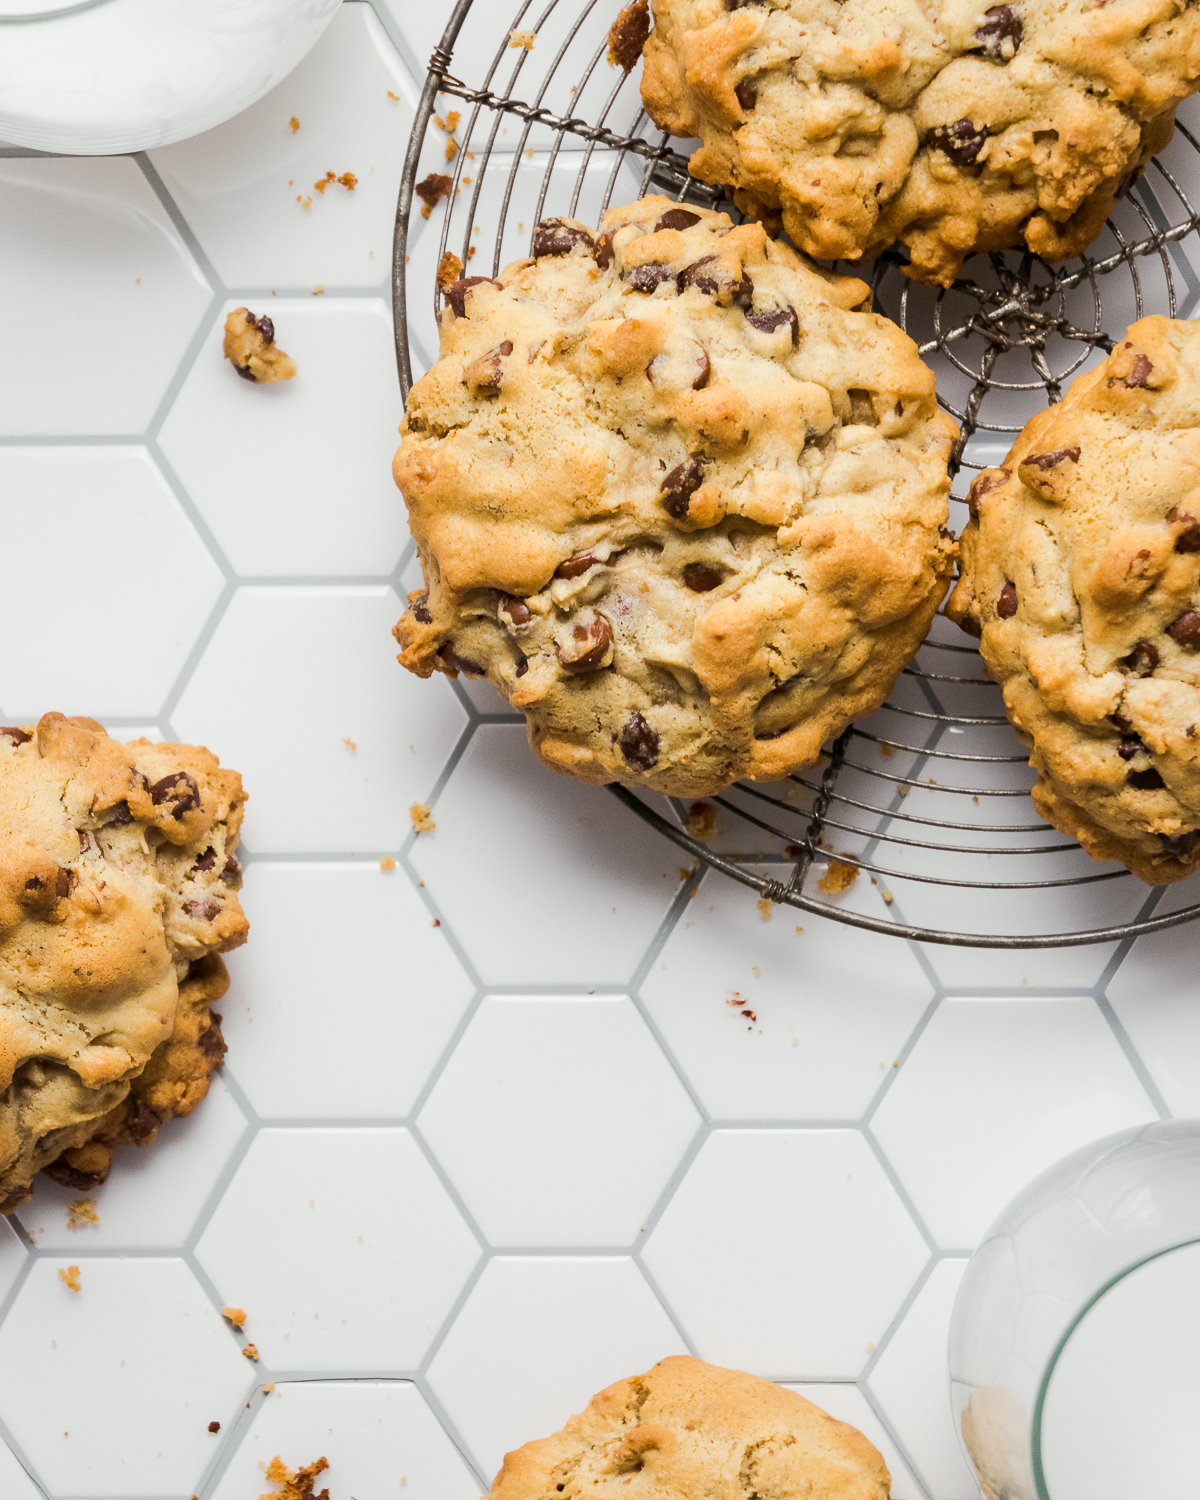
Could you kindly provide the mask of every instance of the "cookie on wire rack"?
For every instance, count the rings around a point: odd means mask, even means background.
[[[823,273],[756,223],[734,226],[727,216],[654,197],[607,212],[599,234],[571,219],[549,219],[536,228],[533,258],[512,263],[499,278],[465,277],[446,287],[439,362],[412,388],[393,473],[406,498],[426,580],[396,629],[403,665],[415,672],[484,675],[527,716],[532,746],[552,768],[597,783],[615,780],[684,796],[710,794],[744,776],[769,780],[816,761],[824,742],[882,703],[921,641],[948,584],[956,548],[945,528],[953,423],[937,409],[933,376],[901,329],[865,310],[870,292],[860,280]]]
[[[190,1113],[203,1098],[226,1049],[210,1006],[225,993],[229,981],[220,955],[244,942],[249,927],[237,899],[242,875],[235,854],[245,798],[239,777],[203,748],[138,740],[122,746],[92,720],[48,713],[36,724],[0,727],[0,1212],[10,1212],[30,1196],[32,1176],[39,1171],[68,1187],[89,1191],[107,1178],[116,1144],[148,1144],[163,1121]]]
[[[1032,751],[1030,764],[1041,773],[1032,796],[1041,815],[1100,860],[1119,860],[1147,883],[1163,884],[1184,878],[1200,866],[1200,324],[1152,316],[1134,323],[1101,366],[1073,382],[1064,401],[1031,419],[1001,467],[982,471],[970,489],[971,519],[962,537],[962,572],[947,612],[977,635],[989,673],[1002,685],[1008,715]]]
[[[882,1456],[856,1428],[835,1419],[798,1394],[759,1377],[706,1364],[687,1355],[664,1358],[645,1374],[620,1381],[597,1394],[582,1413],[572,1416],[560,1432],[508,1453],[487,1500],[603,1500],[632,1494],[642,1500],[695,1500],[742,1496],[770,1500],[889,1500],[891,1480]]]
[[[1195,90],[1200,73],[1200,11],[1175,0],[1063,0],[1012,0],[1012,4],[942,0],[923,6],[884,0],[654,0],[655,27],[644,49],[643,100],[652,119],[675,136],[701,138],[689,166],[705,182],[733,185],[740,209],[784,228],[797,246],[816,257],[858,259],[900,242],[911,255],[910,276],[949,286],[969,253],[1022,245],[1049,261],[1077,254],[1098,235],[1119,193],[1172,135],[1175,108]]]

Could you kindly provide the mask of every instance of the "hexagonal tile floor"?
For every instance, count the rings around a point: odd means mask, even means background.
[[[946,1328],[966,1255],[1013,1189],[1076,1144],[1137,1121],[1200,1109],[1200,1035],[1188,928],[1120,948],[992,956],[909,945],[778,910],[765,922],[750,894],[721,876],[696,872],[603,791],[554,777],[528,754],[521,725],[479,684],[415,681],[397,668],[389,631],[417,575],[389,465],[398,415],[387,280],[392,212],[423,65],[447,6],[349,0],[311,56],[258,106],[200,139],[128,159],[51,159],[0,147],[0,240],[8,358],[0,370],[1,710],[7,722],[54,709],[97,716],[115,731],[203,741],[244,773],[251,797],[245,837],[250,946],[232,956],[225,1070],[202,1110],[118,1162],[91,1223],[71,1219],[72,1192],[44,1181],[0,1237],[0,1496],[254,1500],[276,1453],[293,1467],[326,1455],[334,1500],[466,1500],[486,1487],[505,1450],[557,1426],[604,1384],[683,1349],[792,1383],[879,1442],[906,1500],[969,1500],[975,1489],[953,1435],[945,1370]],[[219,355],[223,313],[242,302],[269,312],[301,375],[273,389],[241,383]],[[536,126],[513,173],[512,234],[527,232],[550,138]],[[502,39],[486,6],[462,42],[480,75]],[[415,222],[414,273],[433,274],[438,217]],[[434,340],[425,306],[413,312],[418,361]],[[584,188],[602,192],[612,165],[597,151]],[[431,805],[433,830],[414,833],[411,803]],[[593,49],[604,29],[593,18],[571,45]],[[479,185],[484,218],[506,176]],[[242,1330],[220,1316],[226,1304],[245,1308]],[[78,1265],[78,1292],[57,1274]]]

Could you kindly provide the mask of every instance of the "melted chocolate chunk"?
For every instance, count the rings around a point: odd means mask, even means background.
[[[1006,4],[992,7],[986,11],[983,23],[976,29],[975,38],[988,60],[998,63],[1004,63],[1010,60],[1019,49],[1023,36],[1023,24],[1012,6]]]
[[[438,649],[436,654],[451,670],[469,675],[480,676],[486,676],[487,669],[473,660],[460,656],[455,649],[453,642],[446,642]]]
[[[197,1046],[214,1067],[219,1066],[228,1049],[219,1028],[220,1017],[214,1014],[210,1025],[198,1035]]]
[[[1181,859],[1189,859],[1195,850],[1197,841],[1200,837],[1200,832],[1193,830],[1177,836],[1159,835],[1164,852]]]
[[[17,726],[5,726],[0,728],[0,735],[7,737],[12,743],[16,747],[28,742],[32,739],[32,735]]]
[[[1110,379],[1108,383],[1110,387],[1120,384],[1133,389],[1147,389],[1149,384],[1149,376],[1153,370],[1153,365],[1147,357],[1139,353],[1135,357],[1130,374],[1122,380]]]
[[[1165,517],[1168,523],[1182,526],[1183,530],[1175,537],[1174,550],[1179,553],[1193,553],[1200,552],[1200,520],[1190,514],[1180,511],[1178,507],[1173,507]]]
[[[756,109],[758,90],[756,78],[747,77],[740,80],[734,90],[736,99],[744,112],[749,113]]]
[[[1200,649],[1200,612],[1189,610],[1176,619],[1165,632],[1180,645],[1188,649]]]
[[[490,284],[502,289],[502,283],[494,278],[474,276],[461,278],[443,288],[443,296],[458,317],[466,317],[466,296],[471,289],[482,284]]]
[[[275,332],[273,321],[269,316],[263,315],[257,319],[257,327],[264,341],[268,346],[274,344],[275,338]],[[248,315],[250,322],[254,321],[253,315]]]
[[[181,820],[187,812],[199,807],[201,802],[199,787],[194,779],[186,772],[174,772],[167,775],[149,788],[152,802],[156,807],[172,801],[171,815],[176,820]]]
[[[431,624],[433,618],[428,608],[428,592],[426,591],[419,596],[411,606],[414,618],[421,624]]]
[[[677,289],[680,294],[693,287],[704,294],[713,297],[721,306],[736,305],[746,308],[750,306],[753,293],[753,282],[743,271],[739,280],[735,280],[728,268],[721,263],[718,256],[714,254],[706,257],[684,268],[676,278]]]
[[[1157,769],[1152,767],[1144,770],[1131,770],[1126,773],[1126,782],[1136,789],[1145,790],[1161,789],[1166,785]]]
[[[221,879],[224,884],[236,885],[241,881],[242,871],[239,861],[234,857],[228,856],[222,870]]]
[[[761,312],[748,309],[745,314],[746,321],[758,331],[769,334],[790,325],[792,346],[798,347],[800,335],[798,317],[795,310],[790,304],[782,308]]]
[[[707,387],[711,374],[711,365],[707,353],[703,350],[699,350],[698,372],[692,382],[692,389],[697,391]]]
[[[1000,469],[994,473],[982,473],[972,482],[968,494],[968,505],[972,519],[978,519],[979,501],[989,492],[1007,482],[1011,475],[1011,471],[1007,469]]]
[[[563,562],[555,569],[554,577],[567,580],[582,576],[592,568],[601,564],[601,559],[591,552],[585,552]]]
[[[602,614],[595,613],[584,621],[575,623],[572,628],[570,641],[566,645],[556,644],[556,653],[564,671],[574,675],[580,675],[600,670],[612,641],[612,626]]]
[[[203,921],[212,921],[218,916],[222,908],[220,900],[212,896],[199,900],[189,900],[182,903],[182,910],[187,914]]]
[[[930,130],[926,138],[929,146],[940,150],[954,163],[961,166],[975,165],[987,139],[987,131],[977,127],[968,119],[964,118],[944,126],[937,126]]]
[[[647,771],[653,768],[659,759],[660,737],[639,711],[634,710],[625,722],[618,736],[618,745],[627,764],[638,770]]]
[[[528,658],[519,650],[515,652],[516,662],[515,676],[519,678],[525,675],[528,670]]]
[[[726,574],[720,568],[697,562],[685,564],[681,572],[682,579],[687,587],[694,592],[701,593],[710,591],[720,586]]]
[[[666,265],[648,263],[630,269],[623,274],[623,278],[636,291],[651,295],[659,286],[672,279],[672,273]]]
[[[614,257],[613,243],[616,231],[608,231],[598,236],[593,249],[592,253],[600,269],[606,269],[612,264]]]
[[[655,232],[671,229],[678,230],[684,230],[700,222],[701,215],[681,207],[665,211],[659,218],[655,226]]]
[[[123,800],[114,805],[111,811],[111,815],[108,820],[109,825],[123,826],[132,823],[133,817],[127,802]]]
[[[1125,671],[1137,676],[1149,676],[1159,664],[1159,652],[1149,640],[1138,641],[1133,649],[1119,664]]]
[[[677,519],[684,519],[688,512],[690,498],[704,481],[704,460],[696,458],[685,461],[670,471],[663,480],[660,489],[663,504],[668,513]]]
[[[1143,741],[1136,735],[1125,736],[1118,744],[1117,751],[1120,758],[1125,761],[1130,760],[1146,749]]]
[[[1022,460],[1020,465],[1047,471],[1064,461],[1079,462],[1081,451],[1079,446],[1028,457]]]
[[[1011,581],[1006,581],[999,594],[996,607],[998,618],[1007,619],[1016,615],[1018,608],[1018,599],[1016,587]]]
[[[506,340],[478,360],[467,372],[472,378],[474,389],[479,392],[490,393],[498,392],[502,384],[503,374],[502,359],[511,355],[513,351],[512,341]],[[474,378],[477,370],[479,378]]]
[[[560,218],[549,218],[540,222],[535,229],[533,240],[533,253],[535,257],[566,255],[578,246],[583,247],[590,255],[594,249],[594,235],[579,226],[566,223]]]
[[[79,1191],[85,1191],[103,1185],[109,1174],[109,1167],[99,1171],[88,1172],[75,1169],[61,1158],[42,1168],[43,1174],[60,1185]]]
[[[216,857],[215,850],[209,846],[197,859],[192,867],[194,871],[203,872],[211,871],[215,867]]]
[[[533,618],[533,614],[524,600],[519,597],[505,594],[501,597],[498,607],[498,611],[502,623],[514,628],[520,628],[530,623]]]
[[[251,383],[258,383],[258,377],[254,374],[248,364],[244,366],[233,362],[233,366],[236,374],[241,378]]]
[[[148,1142],[154,1135],[162,1122],[159,1116],[141,1101],[137,1100],[133,1104],[126,1128],[134,1143],[141,1144]]]
[[[1126,716],[1119,713],[1114,713],[1108,716],[1109,721],[1116,727],[1125,730],[1131,728],[1133,721]]]

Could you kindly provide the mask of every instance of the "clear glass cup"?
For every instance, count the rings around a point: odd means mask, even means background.
[[[341,0],[73,0],[0,0],[0,141],[46,151],[79,154],[112,154],[156,147],[198,134],[240,113],[278,83],[301,61],[333,18]]]
[[[1066,1157],[1025,1188],[994,1223],[967,1268],[953,1311],[949,1349],[952,1408],[963,1446],[987,1500],[1170,1500],[1200,1493],[1195,1454],[1200,1444],[1200,1121],[1167,1121],[1104,1138]]]

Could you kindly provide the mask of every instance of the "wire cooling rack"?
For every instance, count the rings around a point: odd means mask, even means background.
[[[613,785],[611,794],[691,856],[756,890],[761,898],[879,932],[943,944],[1012,949],[1078,945],[1123,939],[1195,919],[1200,908],[1149,890],[1121,867],[1095,862],[1038,818],[1027,795],[1035,777],[973,643],[941,616],[884,708],[841,734],[816,768],[772,784],[739,783],[708,803],[716,812]],[[535,223],[550,214],[596,222],[607,207],[653,192],[737,213],[722,192],[688,176],[688,142],[675,149],[640,109],[640,64],[627,73],[607,60],[608,34],[619,0],[525,0],[514,9],[495,0],[458,0],[430,64],[411,139],[398,204],[393,266],[396,343],[401,386],[406,397],[416,368],[436,358],[436,275],[444,255],[458,256],[466,274],[496,275],[507,261],[528,255]],[[962,428],[953,457],[952,525],[961,527],[969,475],[1001,460],[1029,415],[1060,396],[1064,383],[1102,358],[1132,320],[1150,312],[1189,317],[1200,300],[1200,214],[1188,198],[1188,183],[1200,184],[1200,143],[1187,124],[1188,102],[1171,145],[1126,192],[1090,252],[1053,267],[1021,251],[974,256],[949,290],[920,286],[903,277],[900,256],[889,254],[867,271],[877,307],[906,329],[936,373],[940,402]],[[442,188],[432,213],[414,214]]]

